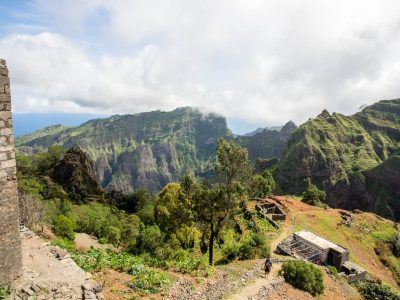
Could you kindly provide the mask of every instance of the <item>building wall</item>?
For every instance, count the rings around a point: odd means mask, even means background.
[[[322,249],[316,245],[311,243],[308,241],[295,234],[294,237],[295,237],[295,241],[300,241],[301,243],[302,244],[308,246],[313,251],[320,252],[321,250],[321,253],[319,257],[322,262],[324,262],[326,261],[329,250],[330,249]]]
[[[7,67],[4,60],[0,59],[0,283],[7,284],[11,283],[20,273],[22,268],[21,251],[21,244],[19,230],[19,211],[16,172],[16,165],[12,124],[10,84]]]

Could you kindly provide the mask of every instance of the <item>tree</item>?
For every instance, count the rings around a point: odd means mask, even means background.
[[[156,222],[159,226],[161,230],[169,234],[176,232],[183,224],[189,224],[191,219],[190,208],[188,200],[185,196],[179,183],[168,183],[163,189],[160,193],[156,201],[155,206],[154,213]]]
[[[107,230],[107,240],[112,244],[118,248],[121,241],[121,233],[120,229],[114,226],[109,226]]]
[[[268,170],[266,170],[260,175],[255,175],[252,179],[252,181],[250,185],[250,189],[249,193],[252,197],[257,198],[262,198],[270,196],[272,192],[275,188],[275,182],[271,174]]]
[[[320,190],[319,190],[317,186],[313,184],[309,184],[308,188],[307,189],[302,195],[303,197],[302,201],[307,204],[316,206],[320,205],[325,202],[326,194],[324,191]]]
[[[138,216],[134,215],[129,215],[126,219],[124,223],[121,235],[121,243],[124,248],[131,248],[135,246],[137,242],[137,240],[140,234],[139,229],[140,231],[140,220]]]
[[[142,251],[149,251],[150,253],[154,253],[157,248],[162,245],[163,241],[163,237],[161,231],[157,225],[153,225],[153,226],[146,227],[143,231],[141,235],[141,245]]]
[[[60,236],[68,239],[72,241],[75,239],[75,233],[76,225],[75,221],[71,218],[67,216],[63,215],[59,215],[56,219],[54,226],[55,233]]]
[[[198,184],[186,177],[182,183],[183,188],[183,192],[188,198],[196,219],[200,224],[203,231],[203,236],[208,235],[209,264],[213,265],[213,254],[214,242],[223,226],[223,222],[234,214],[238,208],[243,196],[246,194],[248,180],[250,173],[250,166],[248,160],[248,154],[246,150],[237,145],[232,141],[228,142],[223,139],[219,139],[217,147],[217,161],[215,169],[217,177],[217,184],[211,187],[205,182]]]

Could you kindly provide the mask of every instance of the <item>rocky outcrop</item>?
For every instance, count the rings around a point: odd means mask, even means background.
[[[297,127],[294,123],[290,121],[283,126],[280,130],[275,130],[265,129],[250,136],[240,136],[235,139],[239,144],[247,149],[249,153],[249,159],[254,162],[258,159],[280,158],[286,146],[288,141],[291,134]]]
[[[13,282],[10,299],[17,300],[27,300],[32,299],[49,300],[51,299],[100,300],[104,299],[102,292],[102,285],[92,280],[91,275],[86,273],[76,265],[67,251],[55,246],[52,246],[42,240],[31,231],[22,226],[20,230],[22,243],[22,257],[23,271],[22,276]]]
[[[90,195],[101,195],[102,190],[97,180],[90,158],[78,147],[75,147],[68,150],[62,160],[55,166],[52,178],[63,187],[63,189],[70,194],[75,196],[74,199],[84,199]]]
[[[203,113],[194,108],[187,107],[168,112],[155,111],[131,115],[118,115],[108,118],[92,120],[76,127],[51,126],[28,135],[17,138],[17,144],[24,153],[44,151],[53,144],[57,144],[67,148],[78,146],[92,159],[97,178],[103,187],[108,190],[117,189],[126,193],[141,187],[144,187],[152,192],[158,192],[169,182],[177,180],[187,172],[193,172],[197,175],[208,177],[212,175],[213,164],[215,160],[216,145],[219,138],[234,139],[233,135],[228,128],[225,118],[215,114]],[[290,122],[279,130],[273,129],[267,129],[252,136],[236,137],[236,141],[249,150],[250,159],[254,162],[259,157],[265,159],[280,157],[291,133],[295,128],[294,123]]]
[[[108,190],[117,189],[125,192],[129,192],[140,187],[145,187],[153,192],[159,191],[166,183],[179,178],[187,171],[204,172],[211,168],[217,141],[221,137],[229,138],[231,134],[227,126],[225,118],[215,114],[205,114],[196,109],[186,107],[169,112],[154,111],[132,115],[118,115],[108,118],[91,120],[77,127],[65,128],[55,126],[18,138],[17,144],[25,149],[30,147],[33,151],[45,151],[50,145],[57,144],[68,148],[77,146],[87,153],[94,163],[94,169],[97,177],[103,187]]]

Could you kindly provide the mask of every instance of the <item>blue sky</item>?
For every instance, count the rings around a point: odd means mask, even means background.
[[[355,113],[363,104],[370,104],[378,100],[397,98],[400,94],[398,80],[400,73],[400,2],[388,0],[379,1],[279,0],[218,0],[212,1],[168,0],[131,1],[121,0],[62,0],[10,1],[0,0],[0,57],[7,59],[11,76],[14,113],[40,113],[44,117],[55,113],[65,115],[110,115],[155,110],[170,110],[182,106],[196,106],[205,111],[217,112],[227,117],[233,131],[242,133],[261,126],[281,125],[291,119],[298,124],[326,109],[346,114]]]

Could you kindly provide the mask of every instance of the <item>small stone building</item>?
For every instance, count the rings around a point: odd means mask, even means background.
[[[325,239],[311,232],[304,230],[298,232],[293,234],[293,242],[298,251],[309,254],[308,259],[312,260],[319,259],[323,263],[334,266],[339,270],[345,262],[349,260],[349,252],[348,250]]]

